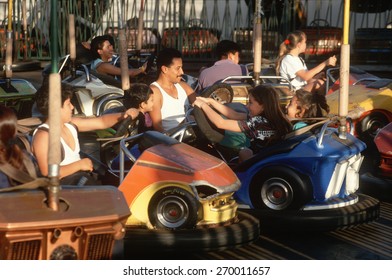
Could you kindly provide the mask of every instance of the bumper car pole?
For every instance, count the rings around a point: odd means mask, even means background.
[[[348,113],[348,101],[349,79],[350,57],[350,46],[348,41],[349,35],[349,26],[350,4],[350,0],[344,0],[344,11],[343,34],[343,43],[341,47],[341,56],[340,79],[340,84],[339,107],[339,114],[340,124],[338,129],[339,133],[339,138],[343,139],[347,139],[347,134],[346,117]]]
[[[51,33],[51,59],[52,70],[49,76],[49,125],[50,129],[49,129],[48,174],[49,179],[48,198],[48,206],[54,211],[59,211],[59,204],[60,188],[59,167],[61,160],[61,144],[60,140],[61,130],[61,117],[60,113],[61,103],[61,78],[58,72],[58,47],[56,43],[58,31],[57,27],[55,23],[57,20],[57,0],[52,0],[51,3],[50,25]]]
[[[4,72],[7,82],[7,86],[10,82],[10,80],[12,76],[12,61],[13,41],[12,20],[13,2],[12,0],[8,0],[8,22],[6,36],[6,60],[4,66]]]
[[[70,39],[69,43],[71,64],[71,74],[74,79],[76,76],[76,50],[75,31],[75,19],[74,14],[69,14],[68,21],[69,19],[69,39]]]
[[[118,9],[119,29],[118,33],[119,32],[118,36],[119,40],[119,46],[120,62],[121,76],[122,88],[124,91],[129,89],[130,87],[130,81],[128,69],[128,63],[127,46],[125,30],[123,19],[123,10],[122,1],[118,1]]]
[[[261,61],[262,59],[262,35],[261,14],[261,0],[259,0],[254,3],[256,4],[254,18],[253,44],[254,58],[254,70],[253,68],[254,76],[254,85],[256,86],[260,84]]]

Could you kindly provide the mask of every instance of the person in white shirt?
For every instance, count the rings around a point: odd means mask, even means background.
[[[151,88],[154,93],[154,102],[152,111],[150,113],[153,129],[157,131],[163,132],[178,126],[185,118],[186,108],[195,101],[196,95],[194,91],[186,82],[182,81],[183,70],[182,57],[181,52],[173,48],[167,48],[160,51],[156,60],[158,72],[158,79],[150,85]]]
[[[325,94],[325,73],[321,72],[328,66],[335,66],[337,61],[336,56],[332,56],[315,67],[311,69],[308,69],[305,62],[300,56],[300,54],[304,53],[306,49],[306,43],[307,39],[305,33],[301,31],[295,31],[288,34],[288,36],[280,46],[280,54],[276,64],[276,73],[286,79],[280,82],[285,84],[288,80],[294,86],[295,90],[302,88],[313,93],[317,92],[320,93]]]
[[[60,163],[59,175],[61,183],[68,182],[67,177],[71,176],[78,172],[82,173],[94,171],[92,161],[88,158],[80,158],[80,147],[78,137],[78,132],[89,131],[108,128],[125,119],[129,116],[134,120],[139,114],[139,109],[133,108],[128,109],[126,112],[109,114],[98,117],[87,118],[77,117],[73,117],[73,107],[71,100],[73,93],[73,88],[64,84],[61,87],[61,99],[62,105],[60,110],[61,118],[61,135],[62,159]],[[32,143],[32,151],[37,161],[40,172],[44,176],[48,176],[48,163],[49,127],[48,123],[49,99],[49,83],[44,81],[43,85],[38,90],[36,94],[36,100],[38,109],[45,119],[45,123],[34,131]]]

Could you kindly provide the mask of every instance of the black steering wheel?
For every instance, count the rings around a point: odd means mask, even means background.
[[[132,119],[129,115],[128,117],[121,121],[118,125],[118,127],[114,136],[114,137],[118,137],[122,136],[126,137],[136,135],[138,132],[138,118],[134,119]]]
[[[223,104],[230,103],[232,102],[234,94],[232,87],[228,84],[224,83],[217,83],[213,85],[208,87],[202,91],[200,95],[203,97],[212,98]]]
[[[218,143],[222,141],[225,133],[224,130],[217,128],[206,116],[200,107],[194,106],[193,112],[195,120],[202,134],[212,143]]]

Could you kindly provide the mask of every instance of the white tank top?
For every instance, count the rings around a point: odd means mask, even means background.
[[[81,159],[80,156],[80,146],[78,138],[77,131],[74,125],[67,123],[65,123],[65,125],[70,131],[74,139],[75,145],[75,149],[73,150],[69,147],[65,141],[61,137],[60,139],[64,153],[63,154],[64,157],[61,162],[60,165],[61,166],[67,165],[77,161]],[[49,129],[49,125],[45,123],[41,125],[35,130],[33,136],[39,128],[42,127]]]
[[[188,97],[185,91],[179,83],[175,84],[178,94],[178,99],[174,98],[167,93],[163,89],[156,81],[151,84],[158,87],[162,94],[162,106],[161,110],[162,122],[163,129],[166,131],[179,125],[185,118],[186,107],[189,105]]]

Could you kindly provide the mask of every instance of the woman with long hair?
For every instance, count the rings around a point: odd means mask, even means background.
[[[335,66],[337,61],[336,57],[332,56],[318,65],[311,69],[308,69],[306,63],[300,56],[300,54],[304,53],[306,49],[306,44],[307,38],[305,33],[301,31],[296,31],[289,33],[284,41],[280,46],[279,52],[279,56],[276,63],[276,73],[285,79],[280,83],[287,83],[288,80],[296,90],[302,88],[313,93],[317,92],[325,94],[325,75],[322,71],[329,66]]]

